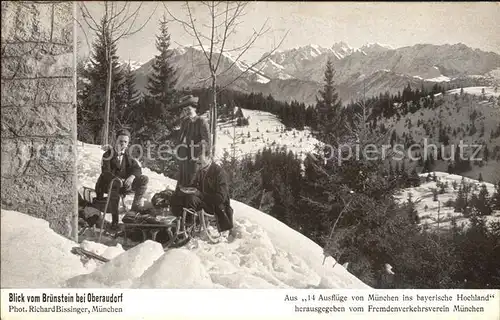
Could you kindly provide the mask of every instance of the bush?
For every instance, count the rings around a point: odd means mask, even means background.
[[[247,126],[249,125],[249,121],[248,119],[243,117],[239,117],[237,120],[236,125],[240,127],[243,126]]]
[[[454,207],[455,205],[455,201],[454,201],[451,199],[450,199],[448,200],[444,203],[445,208],[446,207]]]

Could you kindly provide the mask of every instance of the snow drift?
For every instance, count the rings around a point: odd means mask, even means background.
[[[1,279],[2,288],[33,288],[58,287],[68,278],[87,272],[79,258],[70,253],[72,247],[77,244],[57,234],[49,228],[49,223],[43,219],[35,218],[18,212],[1,209],[1,262],[2,266]]]
[[[107,287],[126,288],[344,288],[354,289],[368,287],[331,258],[326,259],[324,266],[322,248],[309,239],[267,214],[236,201],[231,200],[235,221],[234,234],[216,244],[211,244],[203,239],[193,239],[186,247],[164,251],[158,242],[147,241],[125,252],[119,244],[113,247],[88,241],[79,244],[55,234],[48,226],[47,222],[16,212],[2,210],[2,287],[76,287],[99,288]],[[83,161],[78,162],[79,185],[92,186],[99,172],[101,152],[98,146],[82,144],[78,147],[79,155],[84,155]],[[147,198],[173,184],[172,180],[143,168],[144,173],[150,177]],[[72,247],[79,245],[85,249],[112,259],[106,263],[81,259],[70,252]]]

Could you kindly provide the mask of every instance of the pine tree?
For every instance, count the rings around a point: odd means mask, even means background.
[[[141,115],[139,108],[140,106],[141,96],[135,85],[135,76],[134,74],[129,63],[125,69],[125,78],[124,83],[121,87],[120,95],[121,99],[124,103],[120,106],[117,109],[116,119],[119,125],[128,129],[131,129],[134,134],[138,128],[134,124],[138,123],[137,120]]]
[[[114,114],[117,106],[121,106],[124,103],[119,93],[123,84],[124,72],[120,65],[118,60],[116,44],[112,41],[111,37],[106,28],[102,28],[96,34],[96,38],[93,43],[92,50],[88,65],[80,69],[80,74],[82,81],[78,82],[82,86],[79,97],[81,100],[80,108],[77,109],[78,119],[78,126],[90,126],[94,139],[94,143],[102,143],[102,131],[104,124],[105,115],[106,93],[109,63],[107,57],[107,45],[111,42],[110,49],[112,68],[111,102],[110,113],[110,119],[114,119]],[[111,129],[109,133],[111,137],[113,133]],[[104,25],[105,21],[103,18],[102,22]]]
[[[336,143],[335,139],[342,135],[344,124],[342,118],[342,105],[334,86],[334,70],[332,61],[328,59],[324,75],[324,83],[323,90],[319,90],[320,98],[317,98],[316,108],[318,115],[317,128],[321,133],[323,141],[330,143]]]
[[[484,145],[483,157],[484,161],[486,161],[487,162],[489,158],[489,151],[487,145]]]
[[[491,215],[492,211],[492,209],[490,205],[489,194],[486,185],[483,184],[479,193],[477,197],[477,201],[475,205],[475,207],[480,215]]]
[[[446,185],[442,183],[440,184],[440,188],[439,192],[440,194],[444,194],[446,191]]]
[[[166,140],[173,132],[173,127],[179,123],[178,114],[167,111],[168,107],[175,103],[176,93],[175,86],[177,82],[176,76],[176,72],[170,61],[173,54],[169,49],[170,45],[170,37],[167,26],[167,20],[164,15],[160,23],[160,28],[159,33],[156,37],[156,48],[159,53],[154,57],[151,74],[148,78],[146,87],[147,91],[143,106],[143,116],[145,124],[142,140],[153,140],[152,136],[157,135],[161,132],[163,133],[161,137],[156,137],[155,141],[160,142]]]
[[[160,33],[156,37],[156,48],[159,52],[159,54],[155,56],[152,68],[153,69],[152,73],[148,78],[148,83],[146,87],[149,96],[157,102],[164,108],[171,105],[174,101],[175,95],[175,86],[177,82],[176,75],[176,71],[171,63],[173,52],[169,50],[170,46],[170,36],[167,25],[167,20],[164,15],[163,18],[160,22]]]
[[[500,210],[500,181],[496,184],[494,193],[492,196],[491,202],[492,204],[492,209],[496,210]]]
[[[410,179],[411,183],[411,186],[416,187],[420,186],[420,178],[415,168],[414,168],[411,173]]]
[[[161,155],[159,154],[159,145],[169,145],[173,147],[173,141],[172,136],[175,132],[174,127],[179,124],[179,119],[177,113],[172,113],[167,110],[175,101],[177,93],[175,87],[177,81],[175,69],[173,67],[170,60],[173,53],[169,50],[170,42],[170,37],[167,26],[167,20],[164,15],[160,23],[160,28],[159,33],[156,37],[156,48],[159,53],[154,57],[151,74],[148,78],[146,87],[147,93],[145,97],[142,101],[142,117],[135,118],[141,122],[140,125],[141,129],[138,137],[138,143],[145,144],[151,141],[153,145],[153,154],[151,158],[155,159],[149,164],[157,169],[154,170],[170,176],[175,175],[177,163],[173,155]],[[163,158],[167,157],[167,161],[162,160],[155,154],[157,153]]]
[[[463,212],[466,206],[466,202],[463,186],[460,186],[458,190],[457,196],[455,202],[455,212]]]
[[[422,172],[425,173],[429,173],[430,176],[430,173],[433,169],[431,162],[428,157],[427,160],[426,158],[423,165],[423,169]]]

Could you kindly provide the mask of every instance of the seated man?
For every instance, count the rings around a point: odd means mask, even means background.
[[[230,231],[233,227],[233,211],[230,205],[230,201],[227,180],[227,174],[221,167],[210,159],[209,155],[210,150],[203,148],[198,160],[199,167],[192,181],[188,186],[197,188],[199,190],[194,194],[184,194],[180,190],[176,190],[171,200],[171,210],[173,215],[178,216],[182,216],[183,208],[189,208],[197,211],[203,208],[207,213],[216,215],[218,230],[219,232]]]
[[[116,134],[116,140],[114,148],[108,149],[103,155],[101,168],[102,172],[97,181],[95,188],[97,197],[96,200],[102,200],[104,193],[109,192],[109,185],[113,178],[118,177],[122,182],[120,191],[118,182],[112,189],[120,194],[125,194],[132,190],[135,193],[131,209],[133,211],[138,211],[141,200],[147,189],[148,177],[142,174],[142,170],[137,160],[132,157],[127,151],[127,149],[130,139],[130,132],[127,130],[119,130]],[[115,195],[108,195],[113,202],[109,204],[112,208],[118,208],[119,202],[119,196]],[[112,213],[112,227],[116,227],[118,223],[118,211]]]

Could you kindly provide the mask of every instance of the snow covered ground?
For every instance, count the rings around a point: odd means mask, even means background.
[[[440,76],[432,78],[426,79],[427,81],[438,82],[448,82],[452,80],[450,78],[446,76],[440,75]]]
[[[438,189],[435,182],[431,181],[422,183],[420,186],[403,189],[396,197],[400,202],[407,202],[409,192],[412,196],[412,200],[415,204],[415,207],[421,220],[421,225],[426,225],[431,228],[447,229],[451,227],[451,219],[456,216],[458,225],[467,225],[470,221],[460,213],[454,212],[454,207],[446,207],[445,203],[449,200],[455,201],[457,196],[458,189],[462,180],[462,176],[450,174],[442,172],[435,172],[438,182],[448,183],[448,186],[443,194],[438,194],[438,201],[433,201],[433,194],[432,189]],[[477,186],[477,190],[473,189],[473,193],[478,194],[482,184],[486,185],[490,197],[494,193],[495,189],[493,184],[485,182],[479,182],[476,180],[468,178],[464,178],[464,182],[468,184],[472,184]],[[486,217],[487,222],[496,221],[500,221],[500,211],[496,211],[491,215]],[[452,184],[455,180],[457,184],[457,190],[454,190]],[[422,177],[427,177],[428,173],[419,175]]]
[[[312,151],[319,142],[317,139],[313,138],[309,130],[296,130],[286,131],[284,126],[276,116],[268,112],[254,110],[242,109],[244,117],[249,117],[249,125],[244,127],[234,127],[231,121],[224,123],[219,122],[219,128],[215,157],[221,159],[226,149],[232,155],[234,146],[236,158],[246,154],[254,154],[259,150],[265,147],[278,146],[283,146],[297,154],[302,154],[304,157],[307,152]]]
[[[462,89],[464,89],[464,93],[480,96],[483,94],[482,92],[484,88],[485,94],[485,95],[488,99],[491,96],[500,97],[500,89],[495,92],[495,88],[493,87],[466,87]],[[447,91],[447,94],[460,94],[461,90],[461,88],[456,88],[458,89],[454,89]]]
[[[17,212],[2,210],[2,256],[2,287],[72,287],[171,288],[369,288],[330,257],[323,263],[323,250],[317,244],[268,215],[237,201],[232,201],[235,222],[234,235],[223,239],[219,244],[210,244],[203,239],[192,240],[186,247],[164,251],[158,242],[147,241],[126,251],[120,245],[108,246],[90,241],[84,241],[80,244],[55,234],[44,220],[34,218]],[[99,173],[102,152],[98,145],[78,144],[78,171],[79,189],[83,186],[93,187]],[[149,189],[146,196],[149,201],[154,193],[175,186],[175,181],[144,169],[144,173],[150,177]],[[73,246],[79,246],[112,260],[106,263],[81,259],[70,252]],[[126,202],[130,205],[131,195]]]

